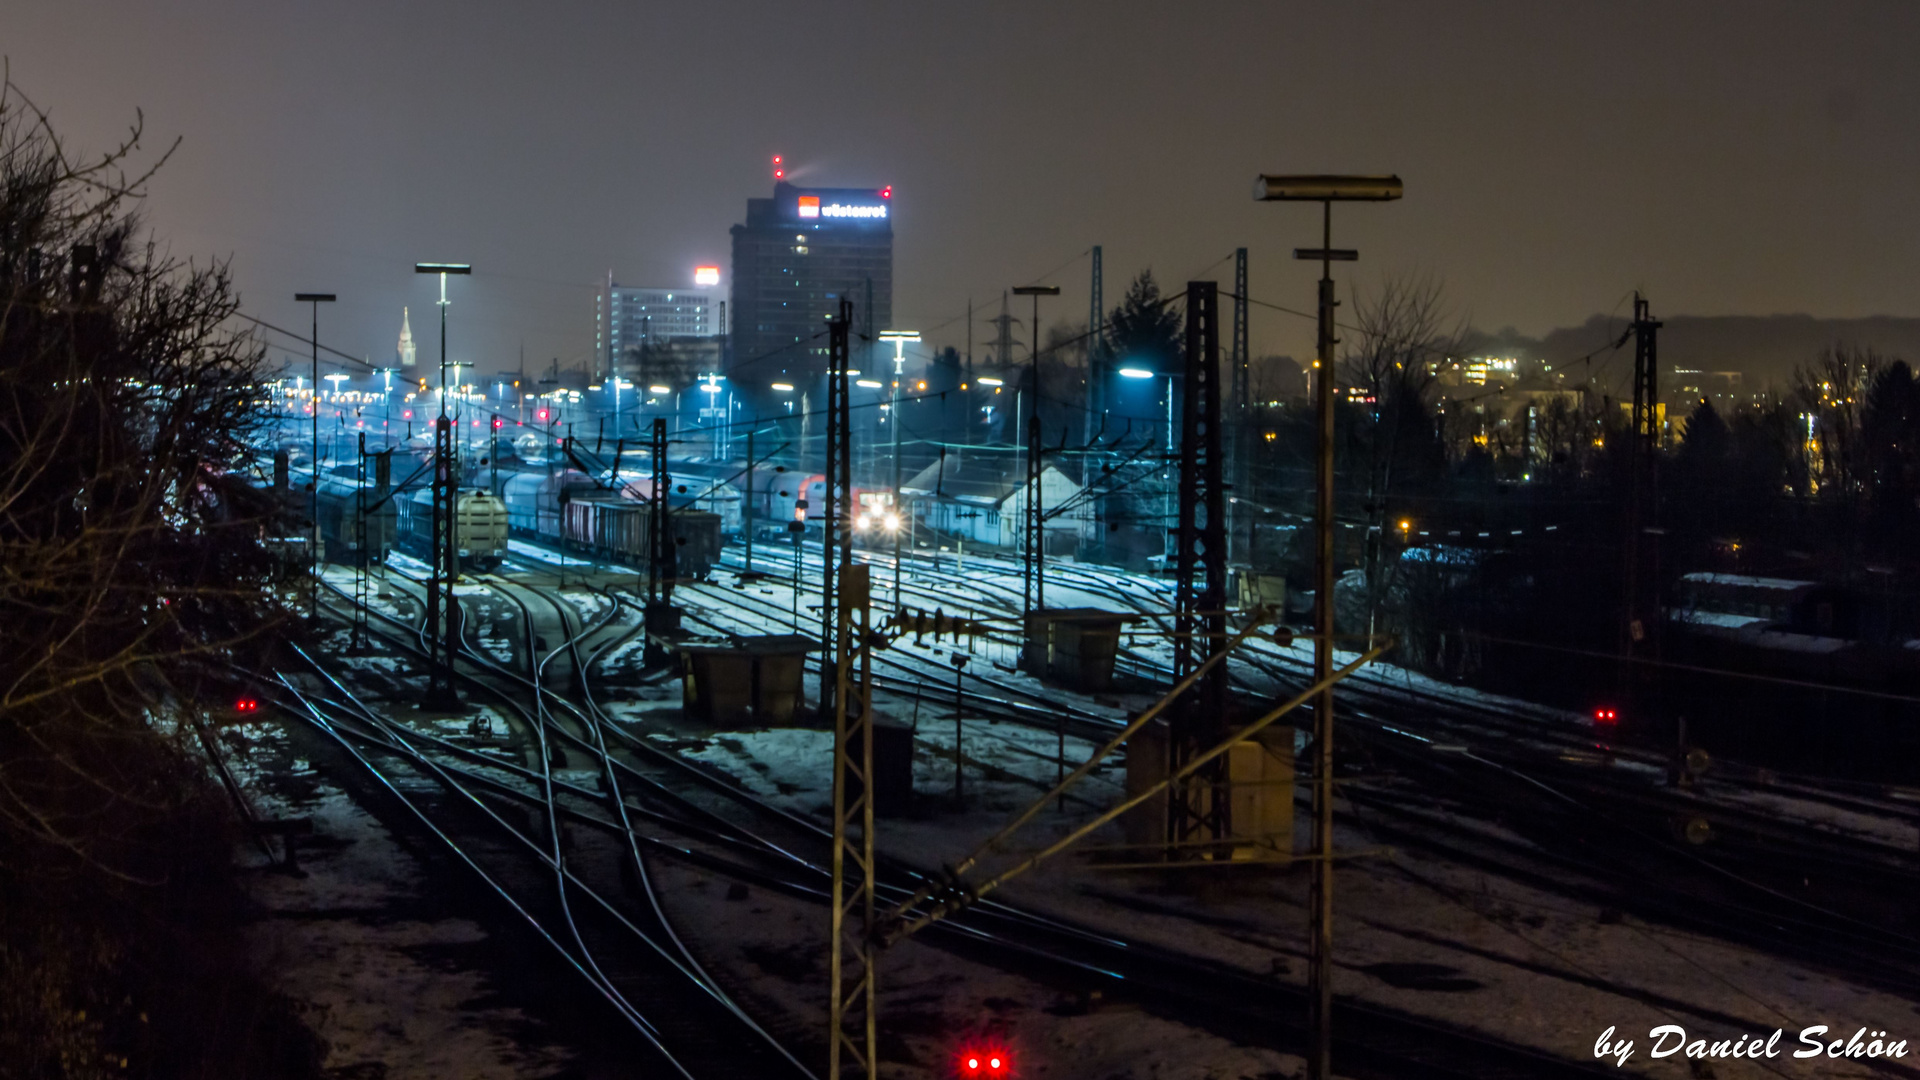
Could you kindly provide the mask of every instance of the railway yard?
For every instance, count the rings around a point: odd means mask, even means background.
[[[623,1075],[722,1077],[825,1075],[832,731],[803,710],[788,724],[708,724],[689,710],[674,659],[646,646],[644,573],[517,536],[501,566],[460,580],[459,713],[422,712],[425,565],[397,551],[356,590],[353,567],[328,568],[317,636],[252,681],[271,714],[226,726],[228,763],[254,814],[314,822],[294,848],[304,879],[261,873],[262,933],[334,1048],[327,1064],[455,1061],[462,1075]],[[1713,762],[1690,786],[1672,786],[1665,755],[1616,742],[1594,718],[1475,693],[1376,664],[1342,683],[1336,813],[1336,1060],[1346,1076],[1782,1075],[1911,1075],[1899,1057],[1653,1058],[1644,1033],[1664,1024],[1721,1045],[1827,1023],[1838,1037],[1899,1039],[1915,1009],[1911,902],[1920,837],[1920,793]],[[1306,859],[1147,867],[1102,856],[1125,836],[1109,823],[1067,853],[877,956],[881,1076],[968,1076],[957,1056],[988,1045],[1027,1077],[1292,1076],[1299,1070],[1305,1033]],[[905,558],[896,596],[891,555],[865,551],[878,610],[942,610],[987,629],[965,638],[899,634],[874,654],[875,712],[912,730],[912,796],[877,821],[877,900],[894,904],[954,865],[1165,692],[1173,665],[1164,630],[1173,592],[1163,579],[1064,564],[1048,568],[1053,603],[1128,613],[1110,690],[1077,694],[1020,670],[1020,563],[981,555]],[[687,641],[819,633],[819,547],[762,545],[748,574],[736,544],[705,577],[673,588]],[[1125,766],[1112,760],[1043,808],[1007,848],[1018,857],[1090,820],[1125,796]],[[1229,662],[1239,697],[1283,701],[1312,681],[1306,645],[1256,637]],[[391,962],[418,978],[355,980],[356,965]],[[1624,1062],[1597,1053],[1607,1032],[1641,1044]],[[366,595],[364,647],[350,649],[355,595]],[[1277,853],[1307,851],[1303,789],[1300,835],[1273,841]],[[247,856],[262,867],[285,860],[277,840]],[[808,703],[818,694],[817,652],[801,680]],[[342,918],[274,917],[277,910],[345,912]]]
[[[27,4],[0,76],[0,1080],[1459,1080],[1920,1078],[1920,318],[1913,317],[1904,130],[1917,8],[1458,5],[890,5],[817,11],[740,4],[270,8]]]

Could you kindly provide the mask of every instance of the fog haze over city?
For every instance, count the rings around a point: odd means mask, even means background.
[[[144,109],[149,154],[181,137],[175,160],[157,179],[151,220],[180,254],[231,257],[249,311],[291,319],[293,290],[326,287],[341,295],[332,336],[355,355],[391,352],[401,305],[427,306],[431,283],[410,276],[412,261],[452,257],[478,266],[465,311],[483,367],[512,367],[523,339],[530,362],[585,360],[597,281],[675,282],[700,263],[723,263],[744,198],[766,194],[769,156],[782,153],[801,183],[897,189],[895,321],[963,346],[965,303],[996,304],[1002,288],[1048,274],[1068,291],[1058,319],[1085,318],[1085,250],[1103,244],[1109,279],[1151,266],[1162,281],[1184,282],[1240,246],[1250,247],[1255,296],[1305,309],[1314,272],[1287,254],[1317,240],[1311,215],[1255,205],[1246,190],[1256,172],[1325,168],[1402,174],[1409,197],[1386,212],[1347,217],[1337,241],[1361,250],[1360,288],[1391,272],[1430,271],[1476,325],[1538,335],[1619,310],[1635,286],[1661,295],[1663,310],[1696,314],[1913,314],[1912,237],[1920,233],[1919,151],[1907,130],[1920,88],[1905,51],[1920,15],[1898,4],[1614,4],[1568,12],[1520,3],[1315,5],[1231,3],[1184,11],[1162,4],[908,6],[851,3],[777,12],[743,3],[629,7],[420,4],[270,11],[244,3],[70,5],[29,2],[11,6],[0,39],[15,79],[49,107],[76,146],[103,147]],[[1255,351],[1311,355],[1312,320],[1263,311],[1252,320]]]

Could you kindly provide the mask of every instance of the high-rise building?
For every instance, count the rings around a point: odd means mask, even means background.
[[[720,334],[719,299],[711,288],[631,287],[616,285],[610,275],[599,300],[596,320],[597,362],[595,377],[615,372],[632,379],[638,354],[680,339],[710,339]]]
[[[763,386],[773,381],[805,379],[825,371],[827,357],[826,318],[835,314],[842,296],[854,302],[856,330],[868,338],[891,325],[892,247],[892,188],[810,188],[777,181],[772,198],[749,198],[745,223],[731,227],[733,253],[731,366],[729,376],[737,386]]]
[[[416,363],[416,348],[413,341],[407,308],[403,306],[403,324],[398,341],[396,356],[400,367],[413,367]]]

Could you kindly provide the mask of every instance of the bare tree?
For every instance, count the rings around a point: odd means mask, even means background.
[[[272,623],[271,564],[260,541],[272,504],[242,473],[251,462],[249,439],[264,421],[263,350],[229,322],[238,306],[225,265],[184,266],[142,241],[134,210],[150,172],[127,172],[142,133],[137,124],[119,147],[94,159],[75,161],[37,108],[9,82],[0,93],[0,568],[0,839],[0,873],[92,872],[123,880],[152,880],[142,832],[201,790],[188,753],[206,683]]]
[[[1442,281],[1425,275],[1390,277],[1372,294],[1356,290],[1354,310],[1357,329],[1340,361],[1341,382],[1360,393],[1368,423],[1359,440],[1368,535],[1366,560],[1370,625],[1379,606],[1383,544],[1394,485],[1405,481],[1407,470],[1436,471],[1442,462],[1439,434],[1430,409],[1436,363],[1457,349],[1466,328],[1449,310]]]
[[[1839,344],[1822,351],[1814,361],[1795,369],[1792,380],[1795,396],[1814,420],[1809,440],[1814,460],[1809,465],[1821,493],[1846,503],[1862,493],[1867,478],[1862,427],[1870,387],[1889,361],[1873,350]]]
[[[1308,384],[1303,367],[1290,356],[1270,355],[1255,358],[1250,362],[1249,381],[1253,400],[1257,402],[1289,402],[1304,399],[1308,392]]]

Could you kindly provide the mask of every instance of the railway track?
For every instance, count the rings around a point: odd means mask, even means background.
[[[327,692],[304,690],[283,672],[281,682],[291,707],[358,764],[448,856],[480,880],[488,892],[650,1048],[659,1074],[695,1078],[814,1076],[795,1055],[748,1016],[700,965],[668,922],[646,870],[642,842],[620,790],[622,769],[583,732],[565,732],[545,678],[556,657],[579,650],[619,612],[610,606],[607,620],[589,627],[559,608],[562,642],[550,650],[537,650],[533,610],[509,589],[507,595],[522,611],[527,672],[514,673],[466,643],[462,683],[506,713],[527,763],[515,763],[382,716],[313,655],[301,654]],[[602,779],[594,790],[556,776],[563,737],[574,750],[594,760]],[[419,625],[381,627],[381,636],[416,657],[424,656]],[[578,826],[604,813],[626,842],[580,842]],[[430,798],[419,791],[428,781],[440,790]]]
[[[1519,877],[1555,883],[1563,895],[1748,945],[1907,996],[1920,996],[1920,948],[1906,900],[1920,885],[1913,849],[1788,817],[1744,800],[1753,793],[1775,794],[1909,826],[1915,813],[1886,790],[1859,793],[1814,780],[1732,768],[1729,777],[1690,791],[1665,785],[1666,757],[1642,748],[1597,742],[1590,727],[1556,710],[1491,702],[1483,710],[1447,695],[1377,678],[1343,683],[1345,740],[1394,774],[1382,780],[1348,759],[1340,789],[1382,817],[1404,816],[1410,800],[1514,831],[1516,843],[1493,846],[1483,828],[1433,814],[1415,815],[1391,830],[1397,842],[1475,861]],[[1293,693],[1310,680],[1306,657],[1257,640],[1245,662],[1233,665],[1240,689],[1267,698]],[[925,594],[974,605],[1004,615],[1015,613],[1018,595],[977,575],[963,576],[915,568],[940,583]],[[1122,659],[1135,672],[1163,686],[1171,681],[1170,665],[1161,657],[1123,648]],[[1170,613],[1147,603],[1149,589],[1109,589],[1136,613],[1164,620]],[[1085,571],[1050,568],[1050,577],[1073,581]],[[1342,812],[1343,823],[1359,824],[1353,812]]]
[[[659,748],[598,711],[589,680],[576,706],[550,688],[528,679],[521,689],[549,700],[546,715],[522,705],[521,724],[543,725],[551,742],[539,756],[550,763],[554,747],[592,756],[625,794],[614,808],[604,791],[591,791],[554,775],[551,765],[513,764],[468,749],[464,762],[440,763],[439,783],[458,784],[469,802],[504,801],[548,818],[552,837],[590,830],[605,835],[614,848],[635,847],[636,854],[677,859],[816,901],[824,896],[824,831],[819,824],[752,798],[710,771]],[[1304,1036],[1294,1021],[1304,1013],[1301,991],[1230,967],[1128,942],[1004,905],[982,904],[931,932],[935,942],[963,954],[1039,977],[1140,1000],[1153,1010],[1240,1041],[1297,1050]],[[1525,1076],[1592,1075],[1595,1069],[1361,1002],[1344,1003],[1356,1029],[1341,1040],[1342,1072],[1357,1076]],[[537,845],[544,871],[584,898],[580,875],[564,876],[552,863],[569,864],[565,842],[522,834]],[[888,859],[881,893],[898,900],[927,880],[923,871]],[[617,643],[612,634],[593,644],[580,632],[561,647],[579,650],[582,673]],[[418,734],[388,731],[378,753],[428,755]],[[465,680],[498,684],[505,676],[468,652]],[[758,822],[748,828],[706,806],[717,796]],[[673,774],[709,796],[703,803],[661,782],[656,772]],[[340,738],[379,737],[382,732],[331,720]],[[429,755],[459,756],[460,748],[438,738]],[[661,934],[650,947],[657,955],[676,952]],[[629,974],[604,970],[604,981],[617,984]],[[688,964],[682,978],[700,978],[697,965]],[[654,1022],[669,1043],[673,1027]],[[633,1010],[650,1016],[651,998]],[[597,942],[583,930],[584,946]]]

